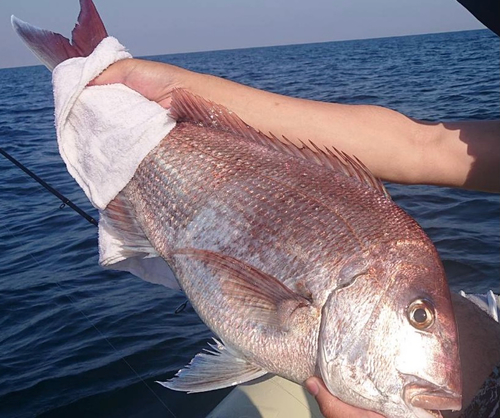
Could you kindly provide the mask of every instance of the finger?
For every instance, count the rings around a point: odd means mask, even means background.
[[[327,418],[382,418],[384,417],[379,414],[349,405],[341,401],[330,393],[320,378],[312,377],[305,382],[305,387],[313,397],[314,396],[318,404],[323,415]]]

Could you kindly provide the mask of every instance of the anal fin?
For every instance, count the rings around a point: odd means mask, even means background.
[[[163,386],[172,390],[181,391],[192,393],[209,391],[233,386],[253,380],[267,374],[266,371],[242,358],[233,350],[214,338],[215,344],[209,344],[212,350],[206,350],[204,352],[197,354],[186,368],[180,370],[175,377],[165,382],[156,382]]]

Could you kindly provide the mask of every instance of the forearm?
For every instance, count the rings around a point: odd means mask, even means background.
[[[314,141],[318,146],[334,147],[359,158],[376,176],[389,181],[411,184],[431,184],[494,191],[500,191],[500,121],[466,122],[435,124],[416,121],[392,110],[377,106],[361,105],[344,105],[293,98],[259,90],[223,79],[207,75],[187,72],[183,75],[185,87],[195,94],[223,105],[235,112],[248,124],[265,133],[270,132],[279,137],[284,136],[291,140]]]
[[[448,179],[449,184],[470,189],[494,192],[500,192],[500,120],[493,121],[468,121],[443,123],[440,127],[442,132],[437,138],[433,149],[442,160],[436,164],[434,177]]]
[[[413,182],[413,170],[408,170],[408,166],[417,165],[419,156],[414,153],[405,155],[403,149],[409,145],[400,143],[413,137],[417,124],[410,119],[396,112],[376,106],[354,105],[346,105],[320,102],[289,97],[255,89],[215,77],[192,73],[188,78],[187,88],[192,92],[227,107],[238,115],[248,124],[265,133],[270,132],[278,137],[285,137],[293,141],[313,141],[316,145],[324,147],[334,147],[358,158],[371,169],[375,175],[386,180],[409,183]]]

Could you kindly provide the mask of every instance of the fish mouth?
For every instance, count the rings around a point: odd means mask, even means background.
[[[440,387],[426,381],[418,381],[405,386],[404,391],[404,399],[406,403],[415,413],[418,418],[442,418],[441,410],[450,410],[457,411],[461,409],[462,405],[462,397],[459,391],[451,390],[447,387]]]

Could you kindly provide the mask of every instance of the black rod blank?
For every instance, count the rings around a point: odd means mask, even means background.
[[[62,201],[64,205],[67,205],[75,211],[89,222],[95,226],[98,226],[98,222],[92,217],[85,212],[63,195],[56,190],[13,157],[1,148],[0,149],[0,154],[1,154],[19,168],[35,180],[55,196]]]

